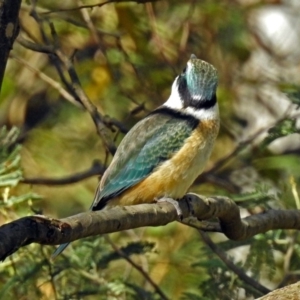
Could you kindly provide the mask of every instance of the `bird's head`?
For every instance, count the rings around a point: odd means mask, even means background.
[[[177,76],[173,84],[170,97],[165,105],[175,109],[183,109],[188,108],[196,110],[208,110],[216,106],[216,92],[218,80],[217,70],[210,64],[198,58],[192,54],[186,66],[181,74]]]

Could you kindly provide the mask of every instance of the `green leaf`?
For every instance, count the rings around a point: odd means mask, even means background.
[[[282,83],[284,84],[280,84],[279,87],[280,90],[287,95],[287,96],[291,101],[293,103],[299,106],[300,106],[300,86],[298,85],[286,83]]]
[[[14,196],[9,198],[5,201],[4,202],[0,202],[0,207],[2,206],[6,207],[10,207],[17,204],[23,203],[23,202],[31,200],[32,201],[40,200],[43,198],[39,195],[34,193],[27,193],[29,194],[24,194],[20,196]]]
[[[277,139],[283,137],[290,135],[294,133],[299,133],[300,131],[296,127],[296,119],[284,119],[276,124],[274,127],[270,128],[268,132],[268,136],[263,140],[261,144],[261,148],[265,148],[267,146],[272,142]]]
[[[300,160],[299,156],[290,154],[289,155],[285,154],[286,155],[276,155],[257,159],[253,160],[253,164],[256,168],[258,170],[279,170],[286,171],[290,174],[295,174],[295,175],[299,174],[299,170]]]

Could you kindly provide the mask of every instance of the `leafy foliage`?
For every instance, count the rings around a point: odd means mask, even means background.
[[[289,97],[290,101],[298,106],[300,105],[300,87],[297,85],[293,84],[282,83],[279,87],[282,92],[283,92]]]
[[[117,146],[125,133],[139,120],[168,97],[172,81],[182,68],[191,53],[214,64],[219,71],[220,80],[218,95],[222,127],[207,172],[191,189],[196,192],[207,195],[218,194],[230,196],[239,204],[243,215],[259,213],[271,208],[300,208],[298,192],[300,179],[297,115],[290,107],[286,110],[264,91],[272,88],[293,107],[299,106],[299,85],[280,78],[294,78],[288,73],[289,63],[268,66],[277,59],[251,25],[250,16],[265,5],[264,1],[253,5],[223,0],[185,1],[158,1],[141,4],[123,1],[110,2],[87,9],[76,9],[74,1],[40,1],[36,4],[23,2],[20,14],[20,37],[37,45],[54,46],[70,58],[81,84],[88,97],[102,115],[109,136]],[[0,100],[0,125],[7,125],[0,130],[0,218],[2,224],[34,212],[62,216],[71,215],[89,208],[98,180],[97,176],[71,185],[51,186],[22,184],[23,178],[60,178],[89,168],[95,158],[108,165],[111,158],[96,130],[88,113],[78,107],[78,98],[70,102],[63,91],[74,97],[74,87],[68,89],[57,72],[55,56],[33,51],[23,46],[20,41],[13,46],[13,55],[9,62]],[[94,237],[73,243],[63,255],[53,262],[49,258],[54,248],[34,245],[21,249],[0,265],[0,299],[161,299],[159,292],[139,270],[122,258],[119,251],[113,250],[103,237]],[[111,238],[113,245],[143,269],[169,299],[243,299],[262,295],[255,288],[243,282],[217,255],[207,248],[193,229],[177,224],[170,224],[162,228],[150,228],[113,234]],[[215,243],[224,251],[230,253],[232,260],[248,274],[274,288],[283,282],[299,280],[300,257],[299,236],[289,231],[278,230],[257,236],[247,241],[237,242],[229,241],[216,234],[212,235]],[[93,5],[98,1],[82,1],[81,5]],[[280,150],[273,151],[274,144],[284,145]],[[276,79],[271,71],[277,68],[278,75]],[[68,80],[67,69],[60,72]],[[241,99],[246,99],[247,107],[243,108]],[[35,12],[38,16],[38,23],[33,17]],[[285,143],[286,139],[292,139],[292,143]],[[261,57],[267,57],[262,64]]]
[[[253,240],[250,246],[249,254],[247,255],[247,259],[245,264],[245,268],[252,272],[255,278],[259,279],[263,271],[268,274],[269,279],[271,279],[275,272],[275,263],[272,244],[268,238],[272,238],[274,237],[267,233],[265,237],[260,234],[253,238]]]
[[[14,205],[20,204],[27,201],[32,201],[41,199],[41,197],[34,193],[29,193],[17,196],[10,195],[11,189],[17,185],[23,177],[20,163],[21,159],[20,151],[22,146],[17,143],[17,140],[19,133],[18,129],[14,126],[9,132],[6,127],[2,127],[0,131],[0,186],[1,198],[0,207],[8,208]]]
[[[294,133],[299,133],[299,131],[296,126],[296,119],[285,119],[281,121],[280,121],[273,127],[268,131],[268,135],[264,140],[261,145],[261,147],[265,147],[271,143],[279,138],[284,137],[290,135]]]

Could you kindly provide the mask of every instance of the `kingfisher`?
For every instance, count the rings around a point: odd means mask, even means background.
[[[116,206],[124,206],[155,202],[161,198],[166,197],[178,200],[184,197],[190,187],[203,170],[211,154],[212,149],[219,130],[219,112],[216,94],[218,79],[217,70],[210,64],[198,58],[192,54],[181,74],[176,77],[173,83],[170,96],[164,104],[154,110],[132,128],[122,140],[108,168],[104,174],[96,191],[95,197],[90,209],[94,211],[110,208]],[[66,248],[68,243],[59,246],[51,257],[54,258]]]

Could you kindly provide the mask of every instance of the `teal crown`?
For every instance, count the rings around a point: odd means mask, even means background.
[[[186,106],[193,106],[201,108],[208,108],[214,105],[216,101],[216,91],[218,82],[218,78],[217,71],[212,65],[198,58],[192,54],[188,62],[186,67],[183,72],[178,78],[178,90],[181,98],[184,102]],[[208,103],[211,99],[213,103]]]

